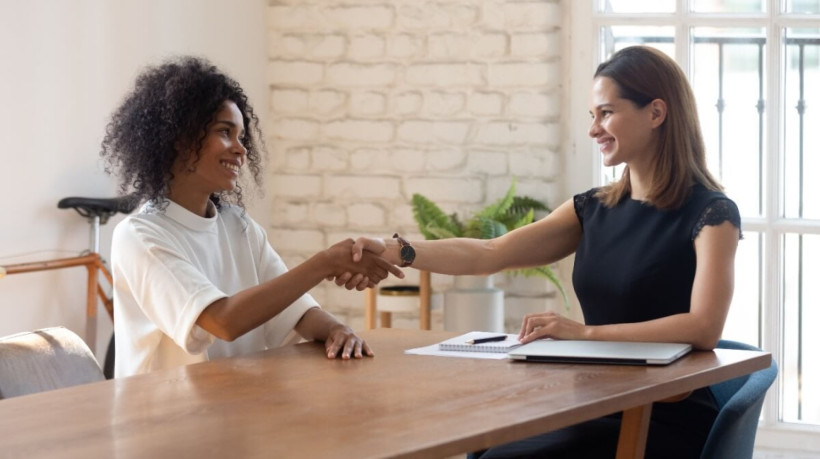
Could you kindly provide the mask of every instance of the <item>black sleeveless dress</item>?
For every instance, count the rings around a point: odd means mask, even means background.
[[[689,311],[696,266],[694,241],[704,225],[718,225],[727,220],[739,228],[740,220],[738,209],[723,193],[708,190],[700,185],[695,185],[687,201],[678,209],[662,210],[639,201],[626,198],[613,208],[607,208],[594,196],[597,188],[574,197],[575,210],[584,232],[576,252],[573,274],[573,284],[580,302],[586,324],[593,325],[640,322]]]
[[[689,197],[679,209],[663,210],[636,200],[626,198],[612,208],[605,207],[595,195],[597,188],[574,196],[575,210],[584,231],[576,252],[572,283],[580,302],[586,324],[593,325],[640,322],[689,311],[696,266],[694,240],[705,225],[720,225],[727,220],[740,229],[740,217],[736,204],[720,192],[711,191],[700,185],[695,185]],[[708,387],[697,391],[681,402],[654,404],[653,408],[646,453],[647,458],[698,458],[717,413],[715,402]],[[614,457],[620,424],[620,415],[616,414],[492,449],[479,457],[485,458],[508,457],[581,458]]]

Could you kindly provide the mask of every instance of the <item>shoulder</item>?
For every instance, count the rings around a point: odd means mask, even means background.
[[[236,205],[232,204],[223,203],[218,211],[219,218],[230,221],[245,222],[253,222],[252,218],[248,215],[244,208]]]
[[[126,254],[131,257],[145,250],[151,250],[158,247],[173,247],[179,239],[172,220],[160,212],[143,211],[128,216],[115,226],[112,236],[112,253]]]
[[[573,202],[576,214],[581,221],[583,220],[584,211],[588,205],[595,205],[600,202],[597,197],[598,192],[602,189],[599,187],[598,187],[587,190],[587,191],[573,196]]]
[[[218,212],[219,217],[221,230],[241,238],[246,238],[251,240],[257,244],[266,240],[266,235],[265,231],[249,214],[243,207],[230,204],[223,204],[221,208]]]
[[[690,212],[697,218],[691,234],[691,239],[694,240],[698,235],[704,226],[716,226],[728,221],[740,231],[741,225],[741,219],[738,207],[735,202],[726,196],[723,192],[719,191],[710,190],[701,185],[696,185],[693,190],[692,196],[690,200]]]
[[[240,229],[257,228],[261,227],[248,213],[245,208],[231,204],[223,204],[221,208],[218,212],[219,218],[223,221],[233,226],[236,226]]]
[[[161,211],[157,210],[152,207],[145,205],[136,213],[127,216],[115,226],[114,233],[114,237],[122,237],[134,236],[144,231],[157,231],[168,225],[167,219]]]

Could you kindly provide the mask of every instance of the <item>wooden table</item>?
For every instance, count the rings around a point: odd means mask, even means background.
[[[307,343],[242,357],[213,361],[155,373],[4,400],[0,400],[0,457],[154,458],[167,457],[293,457],[297,458],[444,457],[498,445],[622,410],[633,427],[622,431],[620,454],[641,455],[645,433],[643,417],[651,403],[769,366],[770,354],[730,350],[695,352],[668,367],[656,367],[521,363],[508,361],[405,355],[404,349],[431,344],[454,335],[454,333],[388,329],[361,332],[376,351],[376,358],[359,360],[327,360],[319,344]]]

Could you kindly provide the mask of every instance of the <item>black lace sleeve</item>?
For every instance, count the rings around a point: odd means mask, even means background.
[[[704,226],[715,226],[720,224],[727,220],[739,230],[741,240],[743,237],[741,227],[741,223],[739,211],[734,202],[728,199],[718,199],[710,203],[703,211],[692,232],[691,239],[694,241]]]
[[[594,195],[595,189],[593,189],[586,192],[578,194],[573,196],[574,209],[579,220],[583,227],[583,214],[586,202]]]

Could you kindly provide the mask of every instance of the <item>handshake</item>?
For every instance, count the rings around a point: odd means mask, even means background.
[[[409,266],[415,255],[413,248],[396,233],[393,240],[386,241],[381,238],[369,238],[347,239],[335,244],[322,252],[327,258],[328,263],[324,266],[329,267],[330,271],[325,277],[328,281],[334,281],[338,286],[343,286],[349,290],[355,289],[360,291],[370,287],[374,287],[391,273],[398,278],[404,278],[404,274],[399,267]]]

